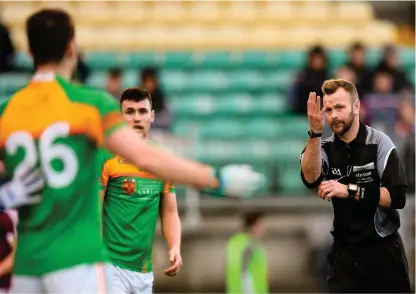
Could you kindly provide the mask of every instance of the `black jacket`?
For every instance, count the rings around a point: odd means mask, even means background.
[[[400,228],[400,218],[396,209],[401,209],[405,206],[407,185],[404,171],[394,144],[387,135],[361,123],[358,134],[352,142],[346,143],[334,135],[325,140],[321,141],[322,167],[321,176],[313,183],[307,183],[301,170],[301,177],[305,185],[309,188],[316,188],[322,180],[337,180],[344,185],[357,184],[360,188],[365,190],[365,197],[359,201],[349,198],[331,198],[334,210],[334,220],[332,233],[335,241],[348,242],[373,241],[393,234]],[[380,195],[380,187],[386,187],[391,197],[391,208],[383,208],[378,206]]]

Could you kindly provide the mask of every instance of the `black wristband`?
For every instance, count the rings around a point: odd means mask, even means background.
[[[370,185],[360,185],[359,199],[360,205],[366,208],[371,209],[375,208],[379,205],[380,197],[380,188],[373,184],[368,184]]]

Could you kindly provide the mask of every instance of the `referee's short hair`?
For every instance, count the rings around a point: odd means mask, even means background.
[[[359,98],[358,93],[356,88],[353,83],[343,79],[330,79],[332,80],[327,80],[323,83],[322,87],[322,91],[324,95],[330,95],[336,92],[339,88],[343,88],[344,90],[350,94],[352,101],[353,102],[360,99]]]
[[[255,225],[262,219],[263,219],[265,215],[263,212],[259,211],[251,211],[243,214],[243,225],[244,229],[249,229],[253,227]]]

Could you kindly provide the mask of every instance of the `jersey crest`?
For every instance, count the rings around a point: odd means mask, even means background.
[[[136,189],[136,180],[133,178],[125,178],[127,179],[123,179],[122,184],[122,188],[125,194],[131,194],[135,193]]]

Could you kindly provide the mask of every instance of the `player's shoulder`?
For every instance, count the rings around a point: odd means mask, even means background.
[[[67,81],[63,78],[57,77],[57,80],[65,92],[67,96],[71,101],[81,103],[88,104],[94,107],[101,108],[103,105],[108,104],[118,105],[114,98],[110,94],[103,90],[86,85]]]

